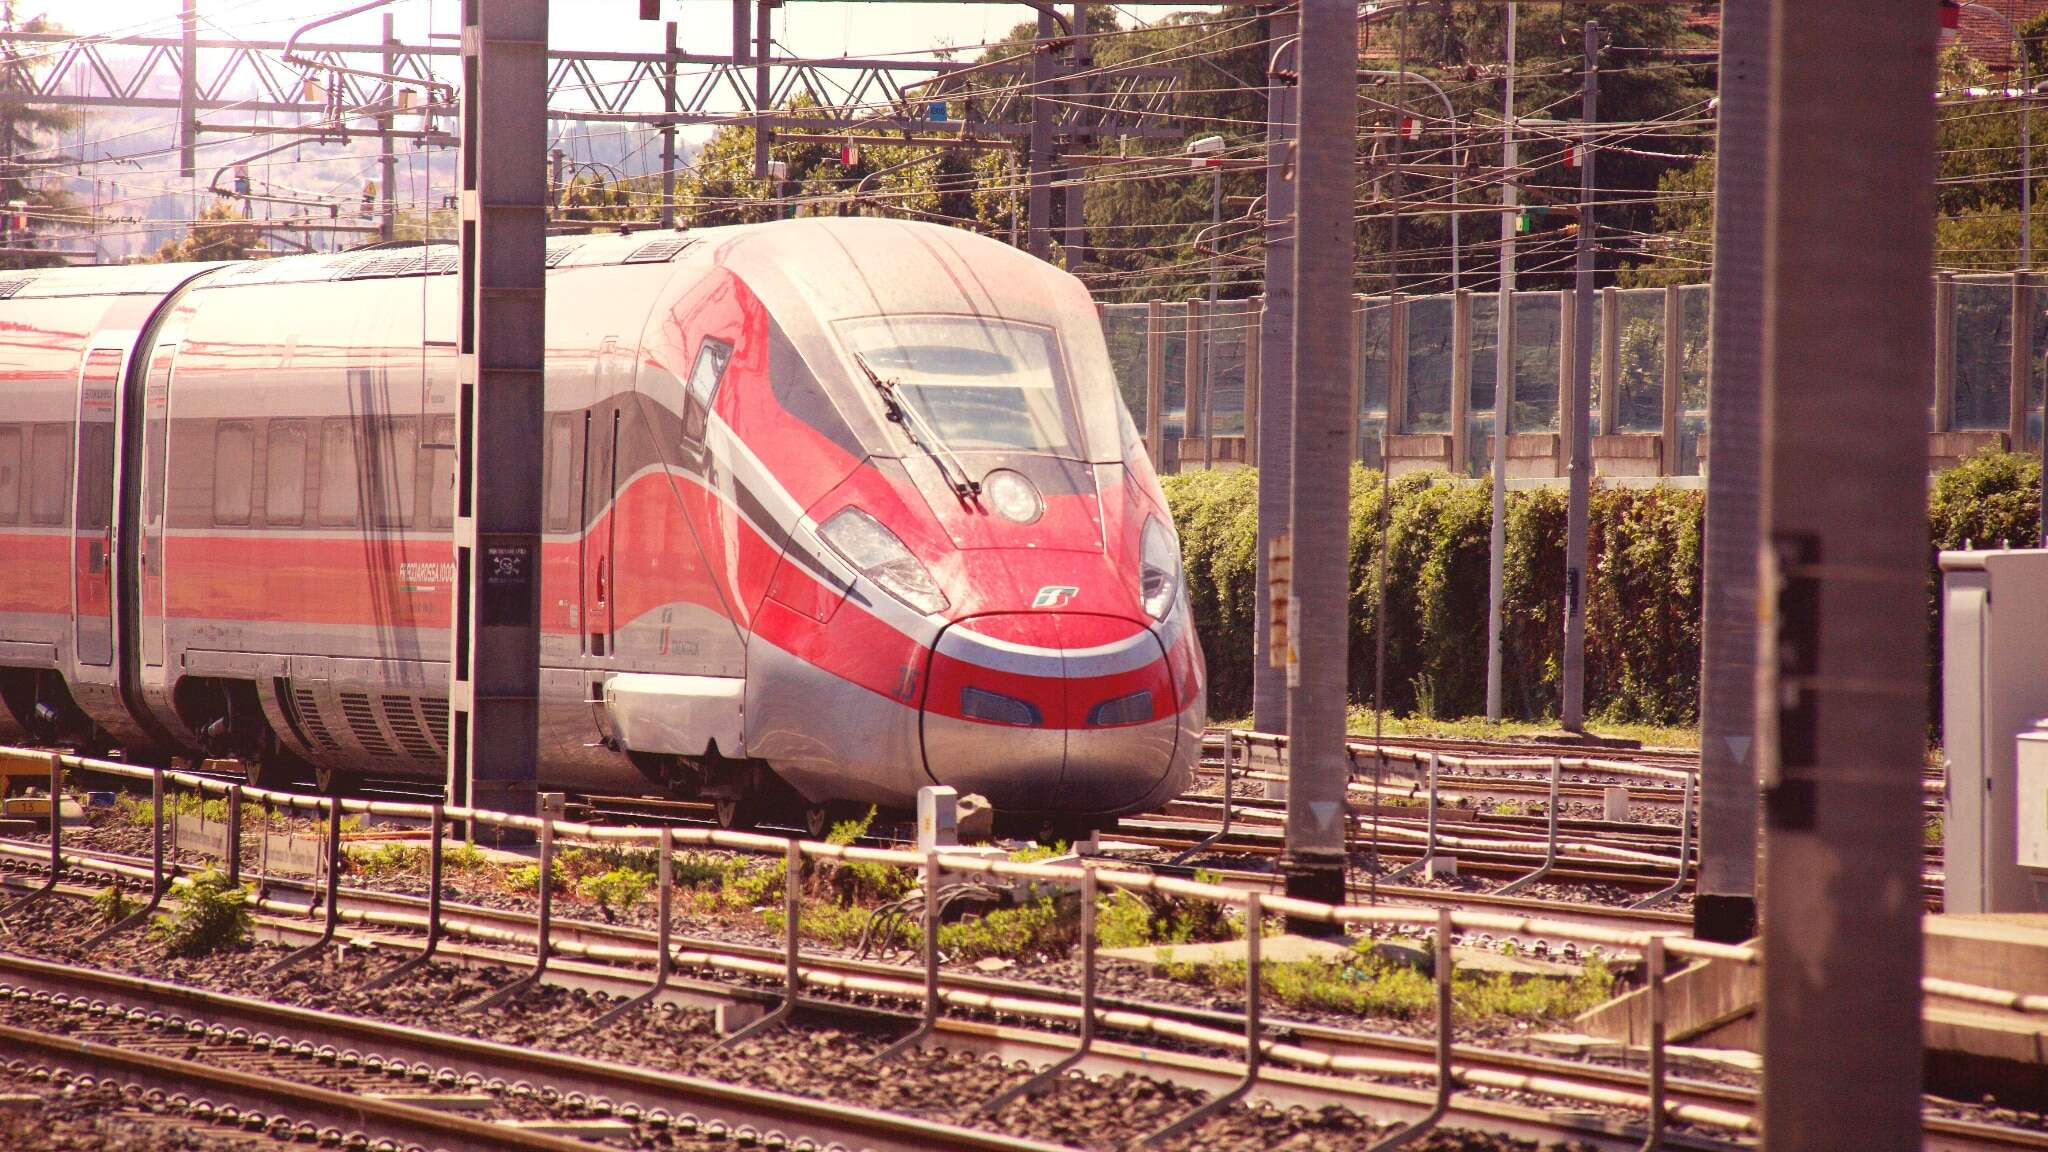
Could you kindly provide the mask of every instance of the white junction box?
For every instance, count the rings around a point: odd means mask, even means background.
[[[2020,749],[2030,763],[2048,753],[2038,747],[2037,720],[2048,715],[2048,551],[2034,549],[1942,553],[1943,592],[1942,689],[1943,742],[1948,766],[1944,840],[1945,909],[1953,913],[2005,913],[2041,911],[2025,861],[2028,851],[2040,851],[2041,866],[2048,866],[2048,800],[2048,765],[2035,770],[2041,783],[2020,783]],[[2028,835],[2038,841],[2032,849],[2023,845]]]
[[[2016,743],[2017,839],[2017,863],[2028,872],[2032,881],[2038,907],[2048,908],[2048,718],[2036,722],[2033,729],[2017,736]]]

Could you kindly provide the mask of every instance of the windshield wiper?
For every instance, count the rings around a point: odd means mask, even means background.
[[[909,439],[931,458],[943,477],[962,500],[978,499],[982,486],[973,479],[965,466],[928,425],[915,406],[899,395],[897,382],[881,378],[860,353],[854,352],[853,357],[871,384],[881,396],[889,419],[903,427]]]

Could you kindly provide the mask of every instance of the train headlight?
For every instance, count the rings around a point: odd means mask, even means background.
[[[1148,516],[1141,535],[1140,591],[1144,610],[1156,620],[1163,620],[1173,607],[1180,580],[1180,553],[1172,533],[1156,516]]]
[[[1005,469],[999,469],[988,474],[982,482],[982,494],[1000,515],[1013,522],[1028,525],[1039,519],[1045,509],[1043,499],[1029,479],[1020,473]]]
[[[872,516],[851,505],[830,518],[819,528],[820,537],[860,572],[913,608],[928,615],[943,612],[950,604],[927,570],[898,538]]]

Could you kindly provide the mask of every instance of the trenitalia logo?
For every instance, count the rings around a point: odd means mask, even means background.
[[[1038,590],[1033,602],[1033,608],[1054,608],[1063,607],[1078,595],[1078,588],[1073,586],[1045,586]]]

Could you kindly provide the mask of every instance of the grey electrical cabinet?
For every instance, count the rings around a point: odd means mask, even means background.
[[[2020,861],[2017,739],[2048,714],[2048,549],[1942,553],[1943,592],[1942,695],[1943,740],[1948,768],[1944,835],[1945,910],[1954,913],[2032,912],[2040,910],[2031,877]]]

